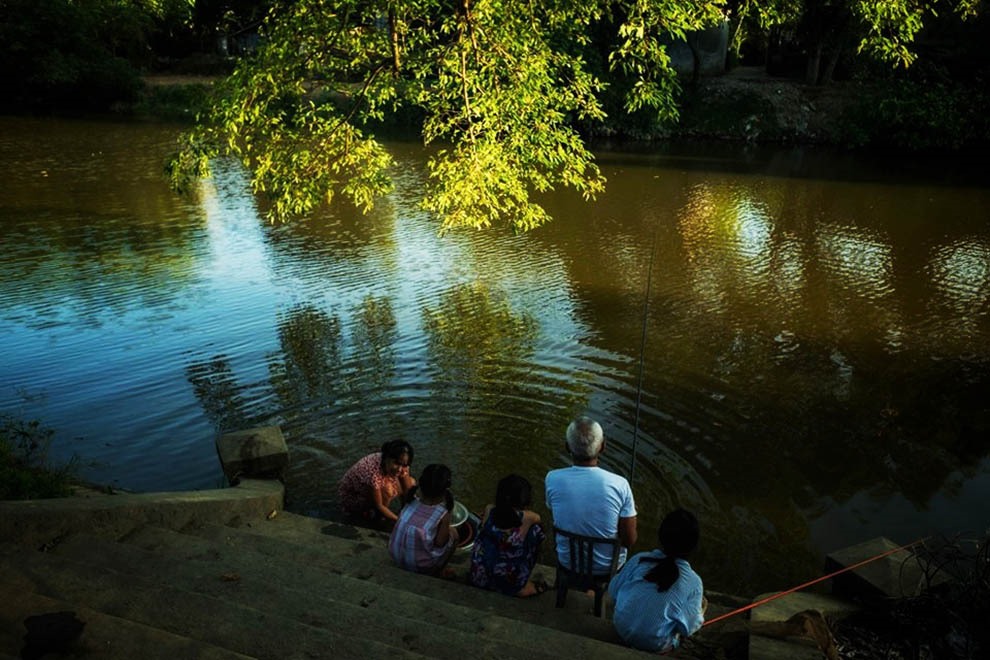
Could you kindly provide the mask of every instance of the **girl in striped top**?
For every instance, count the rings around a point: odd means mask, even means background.
[[[402,510],[390,536],[389,545],[390,556],[400,567],[414,572],[441,575],[458,542],[458,531],[451,526],[451,512],[455,501],[450,491],[451,471],[447,466],[440,464],[430,464],[424,469],[417,486],[413,487],[408,496],[409,500]]]

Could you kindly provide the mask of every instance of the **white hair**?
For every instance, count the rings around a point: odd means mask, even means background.
[[[595,459],[601,451],[604,441],[604,433],[600,424],[588,416],[581,416],[571,422],[566,430],[566,440],[568,448],[574,459],[580,461]]]

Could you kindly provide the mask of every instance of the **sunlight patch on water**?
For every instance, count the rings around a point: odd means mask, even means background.
[[[855,295],[875,301],[883,299],[893,292],[892,270],[892,248],[881,236],[848,226],[826,224],[819,227],[817,234],[819,249],[823,260],[831,275],[849,291]]]
[[[990,297],[990,247],[975,240],[962,240],[943,247],[934,254],[927,268],[931,278],[942,297],[944,304],[951,309],[959,319],[969,321],[978,316],[987,314]]]

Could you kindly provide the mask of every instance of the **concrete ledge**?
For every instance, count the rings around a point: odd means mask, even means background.
[[[884,537],[879,537],[826,555],[825,573],[829,573],[889,552],[893,553],[855,569],[832,578],[832,593],[842,597],[868,600],[916,596],[928,586],[924,572],[914,553],[906,549],[899,549],[898,544]]]
[[[11,541],[28,545],[40,546],[66,534],[84,532],[117,538],[141,525],[150,524],[176,530],[193,523],[225,524],[240,519],[263,519],[273,510],[282,511],[284,500],[284,486],[278,481],[244,479],[235,487],[211,490],[112,495],[0,502],[0,541]]]
[[[758,635],[750,635],[748,660],[821,660],[825,657],[824,653],[811,643],[801,642],[793,642],[765,637]]]
[[[234,482],[240,478],[282,479],[288,466],[288,448],[278,425],[248,429],[224,434],[218,439],[216,444],[219,458],[225,475],[229,481]]]

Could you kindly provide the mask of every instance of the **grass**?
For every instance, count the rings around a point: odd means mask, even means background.
[[[146,85],[138,101],[131,109],[131,113],[139,117],[145,117],[159,120],[192,123],[198,114],[206,111],[213,82],[181,82],[176,84],[164,84]]]
[[[75,466],[75,459],[62,466],[51,466],[46,455],[55,431],[42,426],[38,420],[26,421],[4,412],[0,417],[0,500],[16,500],[64,497],[71,495]]]

